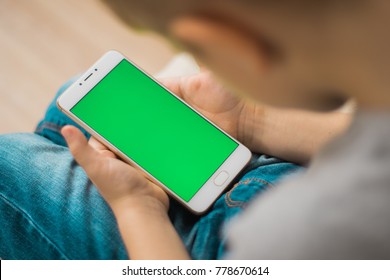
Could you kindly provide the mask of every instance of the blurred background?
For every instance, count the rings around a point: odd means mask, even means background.
[[[170,45],[157,35],[149,33],[138,33],[122,23],[111,11],[98,0],[0,0],[0,133],[33,131],[36,124],[43,115],[47,106],[62,83],[75,75],[84,71],[106,51],[112,49],[119,50],[151,74],[160,70],[170,59],[173,55],[173,51]]]

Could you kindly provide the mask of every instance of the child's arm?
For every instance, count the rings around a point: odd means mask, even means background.
[[[128,164],[116,158],[116,156],[104,146],[92,138],[88,143],[85,137],[77,128],[70,126],[65,126],[62,131],[70,150],[77,162],[81,165],[112,209],[117,219],[120,231],[128,252],[131,259],[188,259],[189,255],[168,217],[169,200],[166,193],[159,187],[144,177],[136,170]]]
[[[126,205],[122,208],[115,210],[114,211],[119,227],[120,232],[130,258],[131,259],[190,259],[185,247],[172,224],[166,212],[155,208],[153,203],[148,204],[143,201],[138,203],[138,207],[134,204],[130,206]]]
[[[297,163],[306,163],[326,144],[338,135],[345,131],[351,120],[353,114],[338,112],[320,113],[289,109],[283,109],[261,106],[257,106],[258,108],[253,110],[251,114],[248,114],[246,125],[246,137],[245,143],[252,151],[267,154]]]

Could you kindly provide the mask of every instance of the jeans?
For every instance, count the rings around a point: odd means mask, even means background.
[[[120,235],[115,218],[110,208],[87,177],[83,170],[73,159],[60,132],[61,127],[67,124],[77,125],[58,110],[54,101],[50,105],[43,120],[39,124],[34,133],[0,135],[0,258],[7,259],[127,259],[128,255]],[[296,173],[302,167],[274,158],[261,155],[255,156],[245,171],[233,184],[232,188],[219,198],[208,212],[200,216],[192,214],[173,199],[170,204],[169,215],[173,224],[181,237],[193,259],[222,259],[226,251],[227,238],[223,229],[230,219],[239,214],[253,198],[275,185],[280,180],[290,174]],[[58,95],[72,83],[68,82],[59,90]],[[88,133],[83,131],[88,138]]]

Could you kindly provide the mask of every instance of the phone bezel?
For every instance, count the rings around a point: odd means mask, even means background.
[[[182,99],[173,93],[153,77],[133,62],[117,51],[109,51],[104,55],[78,79],[57,99],[57,105],[59,109],[81,126],[125,161],[140,170],[151,180],[162,187],[171,195],[193,212],[197,214],[204,213],[223,192],[246,165],[249,161],[252,155],[248,148],[232,137]],[[151,174],[145,170],[134,161],[118,149],[96,131],[90,127],[70,111],[83,97],[87,94],[108,74],[123,60],[125,59],[167,91],[208,121],[228,137],[235,141],[238,145],[234,151],[197,192],[188,203],[186,202],[166,186],[160,182]],[[214,180],[222,170],[228,172],[230,176],[223,185],[219,186],[214,184]]]

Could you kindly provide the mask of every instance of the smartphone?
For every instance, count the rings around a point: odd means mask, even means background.
[[[105,145],[122,159],[143,172],[146,177],[163,187],[169,194],[197,214],[204,213],[224,191],[250,160],[251,152],[244,146],[206,118],[117,51],[110,51],[101,58],[63,93],[57,100],[57,107]]]

